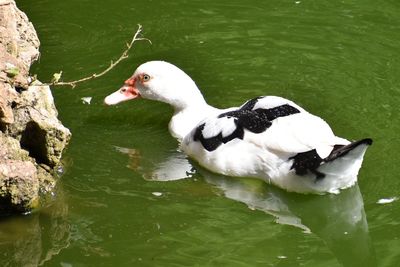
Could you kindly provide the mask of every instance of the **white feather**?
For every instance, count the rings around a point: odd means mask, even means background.
[[[206,138],[210,138],[215,136],[221,133],[223,138],[224,137],[228,136],[234,132],[236,128],[236,126],[234,122],[234,118],[230,117],[223,117],[221,118],[217,118],[207,119],[203,122],[199,124],[201,124],[205,123],[205,126],[202,132],[204,137]]]
[[[262,108],[263,109],[269,109],[288,104],[300,110],[300,111],[304,111],[305,110],[293,102],[284,98],[276,96],[265,96],[261,98],[257,101],[257,102],[253,109],[254,110]]]

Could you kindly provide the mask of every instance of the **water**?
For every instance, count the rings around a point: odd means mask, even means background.
[[[144,28],[144,35],[152,40],[152,45],[145,42],[136,43],[129,58],[103,77],[80,85],[72,90],[68,87],[52,88],[61,119],[73,134],[72,141],[64,157],[65,173],[60,180],[53,204],[28,216],[20,216],[0,220],[0,261],[2,266],[327,266],[396,266],[400,260],[400,202],[376,204],[382,198],[400,197],[399,160],[399,88],[400,5],[398,1],[236,1],[114,1],[72,0],[68,1],[18,0],[18,4],[28,15],[37,29],[41,42],[41,60],[32,70],[43,80],[49,80],[53,73],[63,69],[64,80],[76,79],[102,70],[120,54],[140,23]],[[310,111],[326,119],[338,135],[352,139],[371,137],[376,141],[367,152],[358,185],[337,195],[309,196],[288,193],[260,182],[227,178],[211,174],[200,168],[195,172],[182,154],[176,151],[177,143],[168,133],[167,126],[172,110],[164,104],[141,100],[114,107],[105,107],[102,103],[104,96],[117,89],[141,62],[155,59],[167,60],[181,67],[196,81],[210,104],[220,107],[239,105],[245,100],[258,95],[278,95],[292,99]],[[90,105],[84,105],[80,99],[87,96],[94,97]],[[187,171],[189,178],[171,181],[162,181],[184,177]]]

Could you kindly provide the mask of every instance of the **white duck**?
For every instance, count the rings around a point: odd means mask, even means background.
[[[140,97],[168,103],[174,108],[174,114],[169,124],[170,133],[180,141],[182,150],[190,157],[206,168],[216,173],[231,176],[259,178],[287,190],[302,193],[336,193],[355,184],[365,151],[372,142],[369,138],[354,142],[335,136],[329,126],[324,120],[309,113],[291,101],[280,97],[272,96],[258,97],[248,101],[238,108],[218,109],[207,104],[195,83],[187,74],[177,67],[164,61],[153,61],[141,64],[120,89],[105,98],[105,103],[111,105]]]

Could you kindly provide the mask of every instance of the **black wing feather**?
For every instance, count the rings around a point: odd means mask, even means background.
[[[203,131],[205,127],[205,123],[198,126],[195,131],[192,140],[201,142],[204,148],[209,151],[212,151],[218,148],[219,146],[237,138],[242,139],[244,138],[244,129],[257,134],[266,131],[272,124],[273,120],[279,117],[284,117],[301,112],[298,109],[288,104],[284,104],[273,108],[265,109],[259,108],[254,110],[254,108],[257,103],[262,97],[258,97],[248,101],[239,109],[220,114],[217,118],[229,117],[228,118],[233,117],[236,129],[228,136],[223,137],[221,132],[215,136],[208,138],[204,138]]]

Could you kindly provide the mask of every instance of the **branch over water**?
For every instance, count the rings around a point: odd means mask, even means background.
[[[73,88],[78,84],[89,80],[98,78],[104,75],[114,68],[116,66],[123,60],[128,58],[128,53],[133,46],[133,44],[137,41],[147,41],[151,44],[150,40],[146,38],[140,37],[140,34],[142,30],[142,26],[139,24],[136,32],[129,43],[126,44],[127,48],[123,51],[119,58],[115,61],[111,61],[109,66],[106,69],[99,73],[95,73],[89,76],[81,78],[76,80],[70,81],[59,81],[61,77],[62,73],[62,71],[59,72],[61,73],[55,73],[51,82],[49,83],[45,83],[42,85],[57,86],[66,86],[64,85],[70,86]]]

